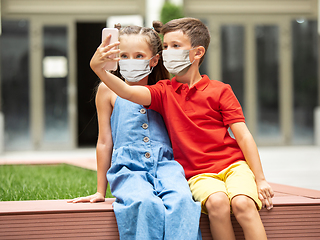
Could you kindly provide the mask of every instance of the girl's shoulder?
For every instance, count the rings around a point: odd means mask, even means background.
[[[100,101],[105,103],[108,102],[113,106],[114,106],[115,101],[117,97],[117,95],[108,87],[103,83],[101,82],[98,87],[97,91],[96,100],[97,102],[101,102]]]

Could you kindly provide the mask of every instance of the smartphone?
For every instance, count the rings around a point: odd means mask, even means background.
[[[118,41],[118,32],[119,32],[117,28],[104,28],[102,31],[102,42],[110,33],[111,35],[110,44],[111,44]],[[113,70],[113,71],[117,70],[117,61],[110,61],[109,63],[108,61],[104,67],[105,70]],[[110,56],[112,57],[116,57],[116,54],[112,55]],[[113,49],[115,49],[114,47]]]

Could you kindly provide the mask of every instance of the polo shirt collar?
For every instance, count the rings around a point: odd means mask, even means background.
[[[203,91],[208,85],[210,81],[209,77],[206,75],[202,75],[202,79],[193,86],[194,87],[198,90]],[[170,81],[173,83],[171,83],[174,90],[175,91],[176,91],[184,84],[176,81],[176,77],[175,77]]]

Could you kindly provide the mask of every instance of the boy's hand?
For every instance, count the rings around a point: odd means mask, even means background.
[[[117,57],[114,57],[113,56],[114,53],[114,56],[120,52],[120,50],[118,49],[112,49],[115,48],[120,44],[120,42],[116,42],[112,44],[110,44],[111,35],[110,33],[100,45],[97,49],[90,62],[90,64],[91,68],[95,71],[101,69],[105,66],[106,62],[111,61],[118,61],[121,59]]]
[[[98,202],[103,202],[105,201],[105,197],[100,193],[98,192],[94,194],[86,197],[81,197],[66,201],[69,203],[78,203],[89,202],[93,203]]]
[[[258,192],[259,199],[260,199],[262,203],[262,207],[266,207],[269,210],[271,210],[273,207],[272,199],[274,195],[274,193],[270,185],[264,180],[265,181],[257,182]]]

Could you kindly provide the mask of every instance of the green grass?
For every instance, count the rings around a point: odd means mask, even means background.
[[[71,199],[77,197],[90,195],[96,193],[96,171],[89,170],[65,164],[59,165],[0,165],[0,201],[10,201],[33,200]],[[112,197],[108,186],[107,194],[106,197]]]

